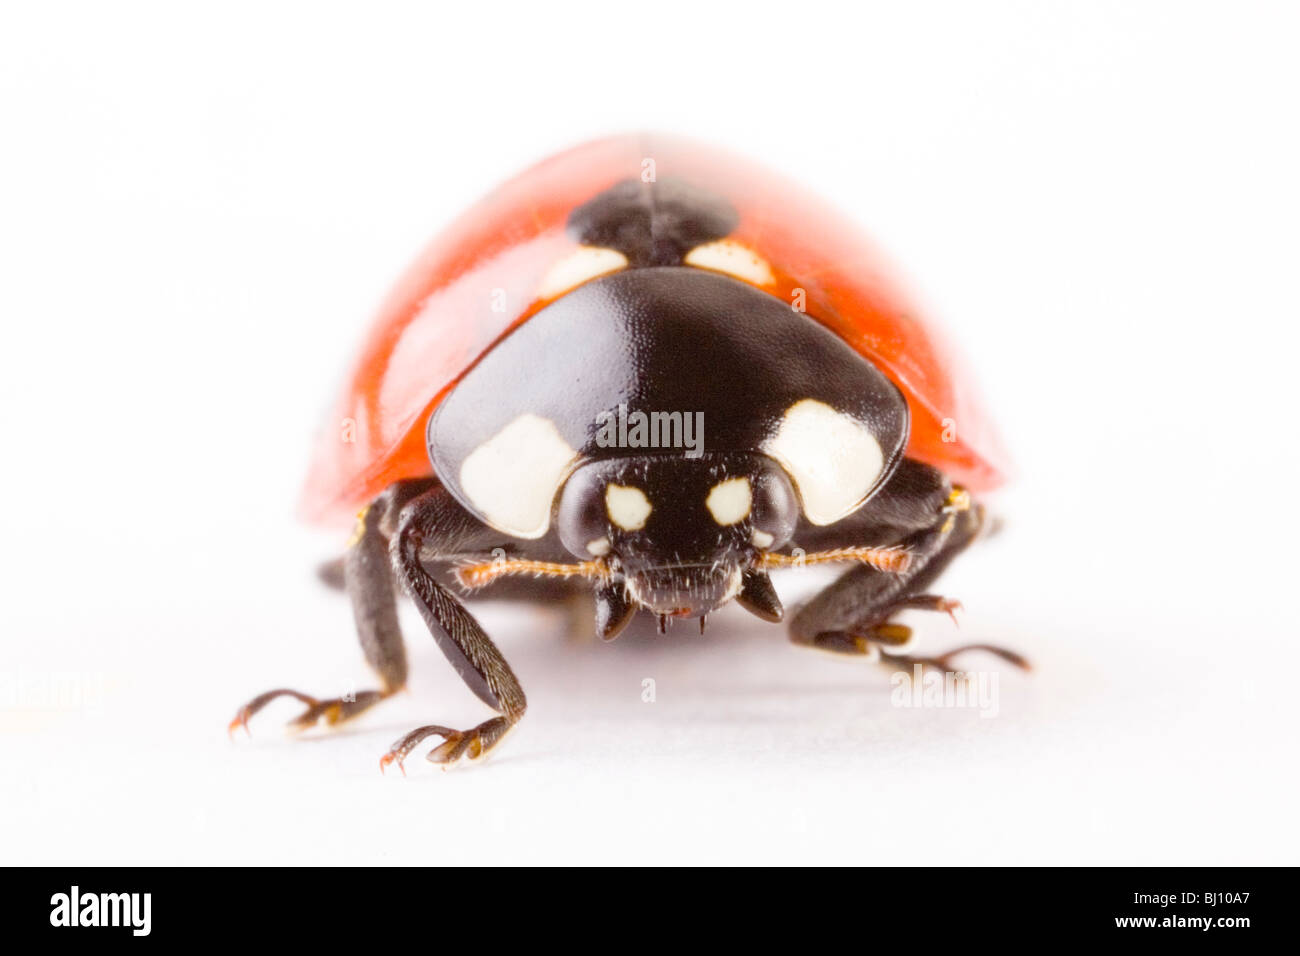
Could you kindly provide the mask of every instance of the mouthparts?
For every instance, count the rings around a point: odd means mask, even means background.
[[[708,565],[685,565],[653,567],[626,572],[626,586],[630,596],[641,606],[656,614],[669,617],[701,617],[729,602],[739,593],[743,582],[743,568],[736,564],[725,563]]]

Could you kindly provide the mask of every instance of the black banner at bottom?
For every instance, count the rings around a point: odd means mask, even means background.
[[[65,935],[83,942],[179,940],[248,945],[254,933],[265,941],[336,945],[352,937],[382,938],[387,931],[428,933],[431,944],[445,939],[451,923],[459,924],[452,932],[477,929],[524,944],[531,926],[538,943],[555,945],[557,933],[636,947],[638,934],[667,943],[688,932],[696,944],[701,921],[730,946],[751,936],[770,943],[776,923],[821,936],[835,923],[837,932],[915,931],[917,941],[1083,939],[1128,937],[1146,942],[1162,938],[1178,946],[1199,938],[1228,946],[1290,928],[1291,914],[1283,912],[1295,874],[1283,869],[932,869],[900,868],[712,873],[671,870],[568,872],[558,878],[494,868],[478,870],[337,868],[321,869],[108,868],[7,870],[11,887],[0,904],[7,942],[37,933],[50,943]]]

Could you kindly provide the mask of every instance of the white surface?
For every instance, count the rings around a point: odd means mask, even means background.
[[[0,863],[478,862],[1293,863],[1296,859],[1295,539],[1298,192],[1296,13],[1280,4],[897,4],[883,10],[804,4],[723,12],[700,4],[517,10],[219,4],[204,15],[172,5],[7,6],[0,18],[0,390],[4,444],[0,627]],[[366,685],[346,601],[317,587],[310,568],[341,543],[297,528],[291,517],[312,431],[386,286],[434,229],[497,181],[550,151],[608,131],[643,126],[702,136],[764,159],[843,204],[887,248],[971,357],[1020,461],[1020,480],[1000,500],[1008,531],[955,566],[943,589],[966,602],[960,632],[939,615],[921,619],[924,647],[994,639],[1026,651],[1039,667],[1032,679],[1002,670],[998,714],[892,708],[886,674],[787,647],[782,630],[738,615],[703,642],[682,627],[665,641],[569,644],[562,612],[486,614],[533,702],[526,720],[490,764],[444,775],[413,756],[408,777],[379,775],[377,757],[407,728],[430,721],[466,724],[485,715],[409,615],[413,689],[341,733],[288,741],[277,730],[289,704],[255,723],[253,741],[227,742],[223,725],[244,698],[278,684],[323,694]],[[81,706],[46,706],[50,680],[80,688]],[[656,679],[656,703],[640,700],[645,677]]]

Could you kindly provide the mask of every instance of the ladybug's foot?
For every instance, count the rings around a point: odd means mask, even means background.
[[[885,623],[859,632],[841,631],[828,631],[817,634],[808,643],[816,649],[840,655],[857,656],[872,661],[880,659],[882,647],[900,647],[909,642],[912,632],[911,628],[901,624]]]
[[[445,740],[427,755],[426,759],[433,763],[443,765],[445,770],[465,756],[470,760],[478,760],[496,746],[514,724],[508,717],[500,716],[491,719],[467,731],[460,731],[438,725],[428,725],[412,731],[396,742],[380,761],[381,772],[395,762],[405,775],[404,760],[421,742],[431,736],[441,736]]]
[[[331,699],[321,700],[290,689],[276,689],[262,694],[245,704],[237,713],[228,726],[228,730],[232,735],[236,729],[241,727],[248,733],[248,720],[274,700],[283,697],[291,697],[305,704],[307,708],[287,725],[292,729],[303,730],[323,721],[328,726],[336,725],[355,716],[368,709],[388,695],[379,690],[369,690]]]
[[[909,669],[915,665],[942,671],[952,670],[952,659],[957,655],[972,651],[982,651],[992,654],[1025,671],[1032,669],[1028,661],[1016,652],[992,644],[971,644],[958,647],[936,656],[910,655],[899,652],[911,642],[913,631],[909,626],[887,621],[859,632],[841,631],[830,631],[817,634],[810,643],[818,649],[844,655],[857,655],[869,660],[877,660],[891,669]],[[935,595],[917,595],[896,604],[897,608],[909,607],[946,612],[955,619],[954,612],[962,606],[958,602]]]
[[[892,669],[906,670],[918,665],[946,672],[952,670],[952,659],[957,655],[973,651],[981,651],[990,653],[1024,671],[1031,671],[1032,667],[1028,660],[1016,652],[995,645],[985,644],[970,644],[954,648],[938,656],[919,656],[899,654],[892,654],[882,649],[880,656],[881,662]]]
[[[898,601],[893,607],[898,610],[907,609],[914,609],[927,610],[947,613],[954,624],[958,624],[956,612],[962,609],[962,604],[957,600],[934,594],[916,594]]]
[[[810,642],[815,648],[834,653],[875,657],[880,651],[891,648],[898,649],[910,643],[913,632],[911,628],[905,625],[887,621],[858,631],[826,631],[814,636]],[[900,599],[889,606],[886,613],[891,614],[899,610],[910,609],[928,610],[946,613],[957,624],[956,612],[962,608],[960,601],[933,594],[917,594]]]

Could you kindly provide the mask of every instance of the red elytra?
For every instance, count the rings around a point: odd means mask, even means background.
[[[972,380],[958,364],[939,331],[921,317],[887,275],[878,253],[858,228],[824,202],[797,185],[730,153],[681,139],[646,134],[614,137],[584,144],[546,160],[506,183],[459,217],[425,249],[387,297],[365,341],[353,371],[316,448],[302,502],[304,517],[324,524],[346,520],[394,481],[433,474],[424,440],[427,418],[457,381],[495,342],[546,304],[535,293],[550,267],[577,244],[564,231],[570,211],[619,181],[652,175],[684,179],[727,198],[739,213],[739,224],[730,237],[768,260],[776,280],[762,289],[791,303],[800,298],[808,316],[831,329],[902,388],[913,416],[906,454],[943,470],[955,483],[983,492],[1002,484],[1010,463],[993,425],[980,406]]]

